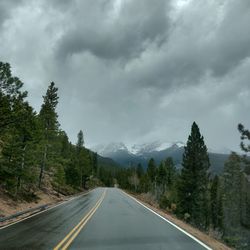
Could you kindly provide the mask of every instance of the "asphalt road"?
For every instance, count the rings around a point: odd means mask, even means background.
[[[86,195],[78,197],[61,205],[20,222],[0,230],[0,249],[16,249],[20,250],[27,249],[32,249],[36,250],[43,249],[94,249],[106,250],[107,249],[118,250],[122,249],[127,250],[139,249],[144,250],[164,249],[175,250],[196,250],[209,249],[204,246],[175,227],[163,219],[147,209],[117,188],[97,188]]]

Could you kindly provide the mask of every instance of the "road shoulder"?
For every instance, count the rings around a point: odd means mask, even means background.
[[[13,215],[20,212],[38,207],[45,204],[46,210],[38,209],[34,211],[25,213],[21,215],[7,220],[2,222],[0,222],[0,229],[5,227],[11,225],[35,215],[48,210],[66,202],[69,201],[75,197],[89,193],[91,190],[88,191],[84,191],[73,195],[66,195],[56,194],[46,193],[41,191],[38,193],[39,199],[37,202],[28,202],[22,201],[16,202],[6,195],[1,195],[0,212],[0,216],[5,217]]]
[[[167,220],[179,227],[183,230],[190,234],[194,237],[203,242],[210,247],[215,250],[232,250],[232,249],[221,242],[214,238],[210,235],[204,233],[195,228],[190,225],[179,219],[178,219],[171,214],[166,211],[163,210],[158,207],[154,206],[143,199],[142,196],[138,195],[139,194],[134,194],[125,190],[121,190],[123,191],[127,194],[134,198],[145,206],[152,210]]]

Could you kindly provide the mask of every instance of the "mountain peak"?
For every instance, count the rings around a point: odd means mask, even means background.
[[[109,157],[118,152],[122,152],[122,151],[132,155],[139,156],[153,152],[159,152],[165,150],[169,148],[179,148],[184,146],[185,144],[184,143],[180,141],[172,142],[168,142],[154,141],[154,142],[139,144],[135,144],[131,146],[126,146],[124,143],[120,142],[114,142],[104,145],[106,144],[101,144],[96,146],[92,148],[92,150],[98,152],[100,155]]]
[[[157,152],[165,150],[172,147],[178,147],[176,148],[182,147],[185,145],[184,143],[180,141],[173,142],[169,142],[153,141],[155,142],[140,144],[136,144],[130,147],[129,150],[132,154],[137,155],[142,155],[146,153]]]
[[[128,152],[128,148],[126,147],[124,143],[120,142],[112,142],[108,144],[102,144],[96,145],[96,146],[92,148],[92,150],[105,157],[106,155],[107,157],[119,151],[124,151]]]

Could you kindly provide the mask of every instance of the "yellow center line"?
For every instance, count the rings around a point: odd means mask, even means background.
[[[96,211],[104,199],[106,192],[106,188],[105,190],[100,198],[94,206],[81,220],[65,237],[54,249],[55,250],[57,250],[61,248],[61,246],[63,250],[66,250],[68,247],[80,232],[84,226],[85,226],[88,221],[93,215]],[[62,247],[67,240],[68,240],[64,247]]]

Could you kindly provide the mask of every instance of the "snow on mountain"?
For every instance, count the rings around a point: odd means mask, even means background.
[[[96,152],[102,156],[109,156],[119,151],[127,151],[128,153],[128,148],[126,147],[124,143],[120,142],[112,142],[114,143],[105,144],[107,145],[103,144],[96,145],[96,146],[91,149]]]
[[[157,147],[158,148],[160,146],[160,142],[156,141],[155,142],[149,143],[139,144],[135,144],[131,147],[130,147],[129,151],[133,154],[138,155],[142,155],[142,154],[155,151]]]
[[[91,150],[98,152],[100,155],[105,156],[110,156],[115,153],[119,152],[124,151],[129,154],[140,156],[146,154],[153,152],[158,152],[167,149],[171,147],[182,147],[185,145],[184,143],[179,141],[170,143],[171,142],[167,142],[153,141],[155,142],[139,144],[135,144],[131,146],[127,146],[123,143],[122,142],[116,143],[110,143],[106,145],[102,144],[96,146]]]
[[[155,151],[161,151],[171,147],[176,144],[174,143],[165,142],[165,143],[160,144],[156,149],[155,147]]]
[[[177,168],[181,166],[185,143],[177,141],[171,143],[165,142],[156,141],[151,143],[137,144],[128,146],[121,142],[117,143],[110,143],[106,145],[98,145],[91,149],[96,152],[101,156],[111,158],[121,166],[128,167],[133,166],[137,166],[140,162],[145,169],[148,163],[149,159],[153,157],[158,165],[164,160],[168,157],[172,157],[175,164]],[[224,164],[228,157],[228,155],[224,154],[213,153],[209,153],[211,168],[211,173],[221,173],[223,168]]]
[[[172,146],[175,145],[180,148],[180,147],[184,147],[186,144],[185,143],[181,141],[176,141],[178,142],[174,142]]]
[[[175,142],[169,143],[171,142],[166,142],[154,141],[156,142],[140,144],[136,144],[128,148],[131,153],[135,155],[141,155],[153,152],[157,152],[165,150],[171,147],[183,147],[185,144],[183,142],[177,141],[179,142]]]

